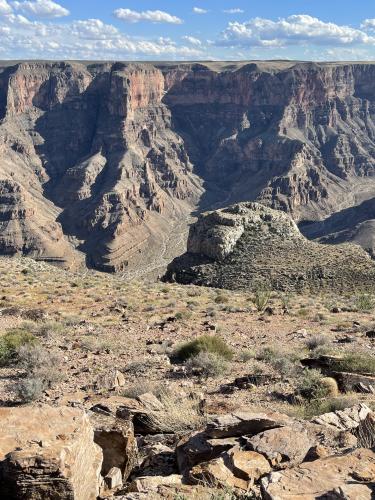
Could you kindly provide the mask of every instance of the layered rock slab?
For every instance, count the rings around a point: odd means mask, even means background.
[[[0,408],[0,421],[3,431],[0,436],[0,497],[9,500],[18,499],[39,500],[57,498],[80,500],[95,500],[99,493],[102,451],[94,442],[94,433],[88,417],[82,410],[65,407],[58,408],[43,406],[42,407]]]

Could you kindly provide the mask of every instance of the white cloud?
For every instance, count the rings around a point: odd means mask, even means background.
[[[14,1],[12,4],[15,10],[19,10],[24,13],[41,18],[56,18],[68,16],[71,13],[67,9],[51,0],[35,0],[33,1],[28,0],[24,1]]]
[[[69,23],[59,24],[49,22],[29,21],[22,16],[10,14],[0,18],[0,29],[1,41],[0,52],[2,57],[16,59],[78,59],[101,60],[158,59],[202,59],[207,57],[204,51],[198,46],[181,45],[166,37],[149,40],[127,36],[114,26],[97,19],[77,20]]]
[[[375,19],[367,19],[363,21],[360,27],[365,30],[375,30]]]
[[[223,10],[224,13],[229,14],[240,14],[246,12],[242,9],[238,8],[230,8],[232,9]]]
[[[197,14],[205,14],[209,12],[208,10],[202,8],[196,7],[194,7],[193,10],[194,13]]]
[[[262,18],[254,18],[245,23],[235,22],[230,22],[218,41],[218,45],[237,46],[250,46],[279,47],[291,45],[302,45],[306,43],[327,46],[353,45],[358,44],[371,45],[375,45],[375,37],[369,35],[364,31],[347,26],[324,22],[308,15],[294,15],[287,18],[282,18],[276,21]]]
[[[12,13],[12,8],[8,3],[6,0],[0,0],[0,15],[4,14],[8,14]]]
[[[121,8],[114,11],[115,17],[123,21],[133,23],[137,23],[141,21],[146,21],[156,23],[161,23],[182,24],[183,21],[181,19],[166,12],[158,10],[153,11],[149,10],[141,12]]]
[[[183,36],[182,39],[189,43],[193,45],[199,46],[202,45],[202,41],[192,36]]]

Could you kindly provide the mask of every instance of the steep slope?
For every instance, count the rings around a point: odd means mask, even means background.
[[[175,223],[192,210],[201,192],[200,182],[191,174],[191,167],[181,139],[170,129],[170,112],[161,101],[164,91],[164,78],[159,70],[151,66],[117,64],[86,67],[79,64],[55,63],[24,63],[5,70],[1,76],[4,94],[2,114],[4,118],[0,127],[1,158],[5,161],[0,171],[2,224],[0,237],[2,254],[21,252],[35,256],[64,259],[68,265],[77,260],[76,248],[85,253],[87,264],[105,270],[119,270],[131,262],[136,266],[138,262],[152,260]],[[29,197],[22,195],[25,190],[29,192]],[[22,222],[12,223],[19,218]]]
[[[348,244],[333,246],[325,245],[310,241],[303,237],[295,223],[287,214],[269,208],[257,203],[242,203],[223,209],[202,214],[190,230],[186,255],[177,258],[169,267],[165,279],[169,281],[231,289],[253,289],[261,288],[298,291],[329,289],[340,291],[357,289],[372,289],[375,277],[375,264],[366,252],[356,245]]]

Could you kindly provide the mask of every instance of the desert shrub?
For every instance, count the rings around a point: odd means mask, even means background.
[[[141,379],[125,388],[121,390],[121,395],[130,398],[135,399],[143,394],[150,393],[156,395],[154,396],[159,396],[162,390],[156,383],[148,380],[143,380]]]
[[[364,373],[375,374],[375,357],[369,355],[363,354],[358,354],[354,353],[345,355],[342,359],[336,359],[331,362],[331,366],[332,370],[337,371],[357,373]]]
[[[178,359],[185,361],[192,357],[197,356],[201,352],[208,352],[213,353],[229,361],[233,358],[233,352],[222,338],[216,335],[203,335],[191,341],[181,345],[176,350],[175,354]]]
[[[279,356],[279,351],[269,346],[262,349],[262,350],[257,353],[257,359],[262,361],[269,362],[275,359]]]
[[[33,376],[32,377],[28,377],[17,382],[14,387],[14,390],[19,400],[23,402],[28,403],[38,399],[46,388],[43,379]]]
[[[160,394],[159,399],[162,403],[163,409],[158,411],[149,412],[146,419],[148,424],[154,429],[161,433],[170,433],[183,434],[200,428],[204,426],[206,420],[201,411],[201,406],[199,398],[195,397],[186,397],[182,399],[178,399],[169,391],[164,391]]]
[[[256,352],[250,349],[246,349],[242,351],[241,351],[239,355],[239,360],[242,362],[246,362],[256,357]]]
[[[26,371],[26,376],[14,385],[14,389],[20,400],[24,402],[29,402],[39,398],[43,391],[62,379],[63,375],[61,363],[61,356],[56,352],[50,352],[38,344],[29,344],[21,345],[17,352],[17,358],[18,366]]]
[[[46,338],[50,338],[51,337],[55,334],[62,334],[65,330],[65,328],[63,324],[59,322],[55,321],[49,321],[39,326],[35,332],[36,335],[39,335]]]
[[[325,383],[321,383],[323,378],[321,373],[319,370],[311,369],[304,369],[298,381],[296,389],[297,394],[299,394],[309,401],[317,399],[326,398],[329,394],[329,389]]]
[[[322,335],[315,335],[306,340],[306,347],[311,351],[313,351],[319,347],[325,346],[328,342],[328,340],[326,336]]]
[[[284,356],[273,359],[272,363],[271,363],[273,368],[283,377],[291,377],[295,376],[298,372],[299,368],[294,361],[287,356]]]
[[[263,312],[266,308],[269,302],[271,296],[271,292],[269,290],[263,289],[259,289],[255,291],[253,301],[256,307],[258,312]]]
[[[375,304],[372,296],[368,294],[362,293],[355,296],[354,301],[355,308],[359,311],[364,312],[368,312],[374,309]]]
[[[188,373],[196,373],[206,378],[211,377],[217,377],[222,375],[226,373],[228,369],[228,364],[226,360],[221,356],[214,353],[205,351],[200,351],[197,355],[192,357],[187,360],[186,366]]]
[[[177,320],[186,320],[191,318],[192,316],[192,312],[190,311],[180,311],[175,314],[176,321]]]
[[[30,332],[20,329],[13,329],[4,334],[0,339],[0,366],[4,366],[8,365],[14,361],[17,357],[17,352],[20,347],[24,345],[36,343],[36,339]]]
[[[226,295],[222,294],[218,294],[214,299],[215,303],[226,303],[230,300],[229,299]]]

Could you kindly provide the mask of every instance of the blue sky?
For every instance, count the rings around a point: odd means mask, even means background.
[[[179,0],[0,0],[0,59],[40,58],[47,59],[174,60],[194,60],[215,59],[222,60],[267,59],[338,60],[375,60],[375,0]]]

